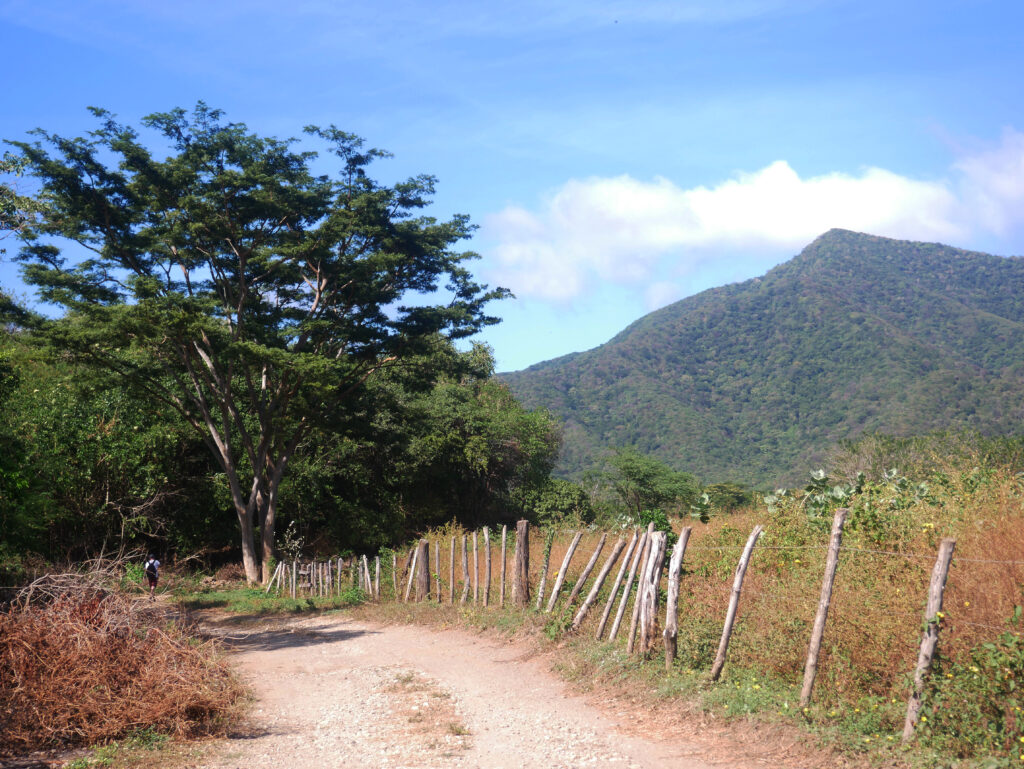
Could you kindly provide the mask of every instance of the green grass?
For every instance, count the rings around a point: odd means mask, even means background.
[[[265,593],[264,589],[240,585],[233,588],[200,592],[182,591],[175,593],[180,604],[189,609],[219,608],[232,613],[263,615],[286,614],[342,609],[358,605],[366,601],[366,596],[364,592],[355,588],[347,588],[338,595],[322,597],[301,597],[294,599],[288,596],[279,596]]]
[[[168,746],[170,738],[150,728],[136,730],[122,741],[114,741],[108,744],[96,746],[91,749],[91,755],[75,759],[66,765],[66,769],[95,769],[99,767],[111,767],[135,764],[144,765],[146,761],[138,757],[142,751],[162,751]]]

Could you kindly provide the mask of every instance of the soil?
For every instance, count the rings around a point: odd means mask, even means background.
[[[776,739],[750,744],[758,735],[709,725],[704,729],[693,719],[674,722],[627,700],[578,693],[551,671],[553,659],[529,642],[504,640],[455,629],[438,630],[417,625],[380,625],[340,614],[238,625],[227,618],[204,620],[204,630],[223,637],[255,696],[249,727],[228,739],[210,743],[192,769],[307,769],[327,767],[577,767],[706,769],[710,767],[800,767],[827,764],[828,758],[794,745],[789,757]]]

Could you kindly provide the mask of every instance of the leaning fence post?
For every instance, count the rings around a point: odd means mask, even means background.
[[[483,605],[485,608],[489,606],[489,601],[491,582],[491,557],[490,534],[489,529],[486,525],[483,529],[485,571],[483,597]]]
[[[649,658],[653,650],[658,633],[658,604],[660,579],[663,567],[668,535],[664,532],[655,532],[652,544],[648,565],[638,598],[641,602],[640,643],[640,654],[645,658]]]
[[[543,605],[543,601],[550,563],[550,556],[555,534],[554,527],[549,527],[546,533],[543,554],[543,561],[537,594],[535,610],[539,612]]]
[[[563,608],[568,610],[580,594],[585,583],[595,567],[607,538],[607,534],[603,532],[595,550],[573,588]]]
[[[627,649],[628,653],[632,653],[639,622],[639,618],[641,607],[641,594],[643,583],[643,576],[646,571],[650,553],[653,542],[654,524],[652,521],[648,526],[647,531],[647,538],[640,564],[640,569],[637,579],[637,589],[633,607],[629,632],[629,636],[627,640]]]
[[[270,591],[273,586],[281,571],[282,564],[278,563],[275,570],[267,584],[265,594],[269,594]]]
[[[756,525],[745,546],[736,569],[733,587],[722,635],[710,676],[712,681],[717,681],[720,676],[726,660],[728,647],[735,619],[745,574],[755,545],[763,530],[762,525]]]
[[[616,542],[609,556],[594,582],[582,605],[573,620],[570,631],[577,632],[597,598],[600,590],[626,544],[625,539],[619,538]]]
[[[364,553],[362,556],[362,566],[365,582],[365,592],[372,598],[374,597],[373,586],[367,557]],[[329,565],[328,567],[328,574],[329,572]]]
[[[937,559],[932,572],[925,614],[925,626],[914,676],[914,688],[909,700],[902,738],[904,742],[908,741],[913,735],[920,708],[925,679],[930,671],[938,636],[939,625],[937,615],[942,610],[943,593],[953,552],[956,544],[954,539],[944,538],[940,544]]]
[[[615,581],[612,587],[603,613],[595,634],[595,638],[599,640],[602,635],[611,611],[614,605],[617,594],[639,538],[639,532],[635,529],[628,545]]]
[[[689,538],[692,531],[692,527],[684,527],[681,531],[673,550],[670,561],[668,575],[668,586],[666,606],[666,620],[663,635],[665,650],[665,658],[666,670],[671,670],[673,661],[676,659],[677,651],[678,619],[678,602],[681,566]]]
[[[546,613],[552,612],[554,606],[566,576],[571,560],[584,532],[578,531],[574,537],[567,551],[556,577],[549,600],[546,607]]]
[[[648,534],[645,530],[641,535],[634,552],[633,559],[625,582],[623,594],[611,628],[609,632],[609,641],[614,641],[616,637],[625,612],[633,581],[635,577],[639,564],[643,558],[648,538]]]
[[[502,525],[501,555],[500,584],[500,598],[499,604],[502,609],[505,603],[506,579],[506,559],[507,537],[507,525]]]
[[[817,669],[818,658],[828,614],[837,567],[844,525],[848,512],[847,508],[839,508],[834,517],[822,586],[821,594],[813,627],[805,668],[800,701],[801,708],[807,706],[811,700]]]
[[[529,573],[529,522],[524,519],[517,522],[516,542],[514,556],[512,602],[520,608],[526,608],[529,604],[530,596]]]
[[[409,565],[407,582],[404,593],[403,602],[408,602],[411,594],[412,587],[416,573],[419,551],[419,547],[414,547],[411,551],[412,554]]]

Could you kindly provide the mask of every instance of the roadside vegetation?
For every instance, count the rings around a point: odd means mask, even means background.
[[[82,574],[49,575],[33,581],[0,616],[0,712],[4,729],[0,730],[0,755],[20,755],[37,750],[58,750],[122,740],[134,745],[166,741],[168,736],[185,737],[225,733],[232,723],[242,691],[221,654],[210,642],[202,641],[165,611],[139,595],[125,594],[114,579],[116,568]]]
[[[440,544],[441,564],[432,563],[432,579],[441,578],[441,605],[396,602],[388,570],[384,574],[381,604],[353,590],[352,598],[365,598],[357,613],[375,621],[455,625],[528,638],[557,653],[561,672],[578,684],[684,714],[785,729],[860,762],[911,766],[990,767],[1019,765],[1024,754],[1024,695],[1024,640],[1021,635],[1024,574],[1024,544],[1018,535],[1024,518],[1024,481],[1018,442],[941,435],[929,440],[899,440],[877,437],[837,450],[833,461],[853,473],[848,478],[816,471],[800,489],[777,490],[729,514],[694,503],[689,515],[623,511],[614,521],[597,524],[578,520],[542,525],[531,540],[531,582],[536,590],[548,531],[554,531],[548,587],[574,532],[583,529],[583,538],[554,613],[497,608],[497,562],[488,609],[470,597],[461,605],[461,566],[456,566],[455,605],[449,605],[447,543],[467,532],[456,524],[423,533]],[[677,533],[684,524],[693,527],[682,576],[677,659],[667,672],[660,652],[646,660],[624,651],[629,614],[616,642],[594,639],[595,611],[576,635],[567,630],[574,611],[563,604],[603,530],[615,537],[651,520]],[[939,647],[913,742],[905,746],[901,736],[920,637],[929,576],[941,538],[958,541],[939,623]],[[820,588],[831,518],[838,506],[850,510],[813,700],[805,710],[799,702],[804,661]],[[736,561],[748,533],[757,523],[767,527],[749,568],[723,679],[712,684],[707,676],[717,647]],[[315,605],[237,586],[229,590],[181,597],[190,606],[215,604],[241,613],[292,613]],[[897,457],[906,463],[908,474],[883,466]]]

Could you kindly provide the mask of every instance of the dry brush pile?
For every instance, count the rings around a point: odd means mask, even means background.
[[[109,581],[94,573],[90,575],[56,575],[42,578],[23,590],[16,602],[0,615],[0,755],[15,755],[35,750],[94,744],[128,735],[136,730],[150,728],[165,733],[185,736],[223,731],[227,717],[241,690],[212,644],[200,641],[144,600],[123,595],[108,585]]]

